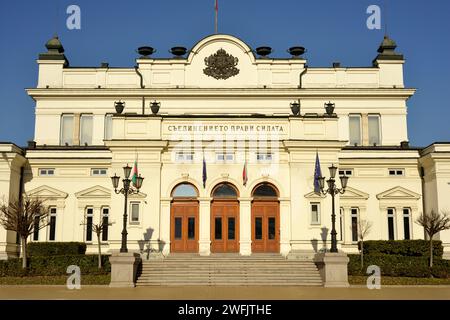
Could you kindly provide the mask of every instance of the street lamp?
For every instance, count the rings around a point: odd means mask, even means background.
[[[337,244],[337,236],[336,238],[337,233],[335,227],[336,218],[335,211],[335,196],[338,194],[343,194],[345,193],[349,178],[348,176],[344,175],[340,177],[341,185],[341,189],[337,188],[335,179],[336,173],[338,168],[333,165],[329,168],[330,175],[330,179],[326,180],[327,184],[327,188],[325,188],[325,177],[319,177],[320,190],[323,195],[330,194],[332,198],[332,220],[331,243],[331,247],[330,252],[334,253],[338,253]]]
[[[119,185],[120,177],[115,174],[111,179],[116,194],[123,194],[125,197],[124,212],[123,219],[122,242],[120,252],[124,253],[128,252],[127,245],[127,231],[126,227],[127,221],[127,205],[128,195],[135,194],[139,193],[139,191],[142,185],[144,178],[140,176],[136,177],[136,181],[137,182],[133,183],[134,187],[131,185],[132,180],[129,178],[131,173],[132,168],[127,165],[123,168],[124,172],[123,187],[119,191],[118,189]]]

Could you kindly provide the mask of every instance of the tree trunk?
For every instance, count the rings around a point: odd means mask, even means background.
[[[361,270],[363,269],[364,263],[364,247],[363,243],[365,242],[361,241],[361,251],[360,255],[361,261]]]
[[[429,266],[430,268],[433,267],[433,236],[431,236],[430,239],[430,255]]]
[[[27,238],[25,237],[21,237],[22,243],[22,268],[25,269],[27,268]]]
[[[99,233],[97,234],[98,246],[98,268],[101,269],[102,267],[102,263],[101,246],[101,234]]]

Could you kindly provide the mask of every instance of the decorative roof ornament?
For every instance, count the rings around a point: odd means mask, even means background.
[[[225,80],[229,78],[237,75],[240,71],[236,66],[238,65],[239,59],[229,54],[223,49],[219,49],[216,53],[211,55],[205,59],[205,64],[207,67],[203,70],[204,74],[208,76],[213,77],[218,80]]]
[[[404,56],[400,53],[395,52],[397,45],[394,40],[390,39],[387,35],[385,35],[383,40],[379,47],[377,52],[379,53],[377,57],[375,58],[374,62],[377,60],[403,60]]]
[[[69,66],[69,62],[65,55],[64,54],[65,51],[63,46],[57,35],[54,35],[53,38],[48,41],[45,46],[48,52],[42,53],[39,56],[39,60],[64,60],[64,66],[67,67]]]

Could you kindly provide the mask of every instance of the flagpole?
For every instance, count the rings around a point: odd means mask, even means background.
[[[218,34],[218,0],[215,0],[215,34]]]

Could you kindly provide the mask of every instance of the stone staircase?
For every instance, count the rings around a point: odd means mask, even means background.
[[[288,260],[278,254],[254,254],[248,257],[240,256],[236,254],[215,254],[206,257],[190,254],[172,254],[163,259],[156,260],[144,260],[138,272],[137,286],[192,286],[196,285],[211,286],[322,286],[323,282],[316,266],[311,259],[294,259]]]

